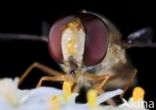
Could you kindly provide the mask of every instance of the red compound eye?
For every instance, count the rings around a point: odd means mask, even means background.
[[[48,42],[49,46],[49,51],[54,60],[59,63],[63,63],[63,58],[61,46],[62,33],[64,29],[64,26],[70,22],[72,20],[76,18],[77,17],[71,16],[67,16],[69,17],[66,17],[57,21],[58,22],[55,22],[50,31],[49,38],[49,44]]]
[[[96,16],[91,14],[82,13],[80,14],[68,16],[59,20],[55,23],[54,24],[51,29],[49,39],[49,50],[51,55],[55,61],[59,63],[63,63],[63,58],[61,46],[62,33],[64,29],[65,25],[66,25],[71,21],[77,18],[81,20],[81,22],[85,29],[86,38],[84,50],[83,60],[84,64],[88,66],[98,64],[105,56],[107,51],[108,45],[108,32],[107,28],[105,24],[100,18]]]

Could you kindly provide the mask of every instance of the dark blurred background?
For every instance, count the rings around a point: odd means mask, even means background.
[[[11,3],[6,3],[0,10],[0,33],[4,33],[25,34],[41,36],[42,34],[42,24],[45,20],[48,24],[52,25],[57,18],[65,14],[79,11],[83,9],[96,12],[101,14],[105,16],[115,23],[122,33],[126,39],[127,35],[135,31],[144,27],[151,26],[156,32],[155,21],[156,20],[155,13],[155,7],[153,2],[147,1],[142,1],[138,2],[134,1],[127,2],[114,2],[113,0],[109,2],[103,1],[102,2],[93,0],[83,1],[75,1],[71,2],[63,1],[59,0],[54,2],[49,3],[41,2],[41,4],[35,3],[29,4],[31,3],[20,3],[15,5]],[[60,69],[50,56],[48,51],[47,44],[43,42],[26,41],[18,40],[0,40],[0,77],[11,77],[20,76],[26,69],[29,65],[36,61],[40,62],[55,69],[60,70]],[[156,57],[155,59],[156,53],[155,54],[156,48],[132,48],[127,50],[128,55],[129,54],[133,64],[138,70],[138,85],[143,87],[146,92],[146,100],[154,100],[156,91],[155,86],[156,81],[155,80],[155,75],[156,71],[155,67]],[[39,71],[38,69],[34,69],[29,77],[25,81],[21,86],[21,88],[31,88],[35,86],[40,77],[44,75],[43,72]],[[156,42],[156,35],[154,32],[153,42]]]

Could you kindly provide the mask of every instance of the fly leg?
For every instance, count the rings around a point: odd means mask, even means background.
[[[38,82],[36,87],[41,87],[43,82],[46,81],[64,81],[64,75],[60,76],[44,76],[41,78],[40,79]]]
[[[46,81],[66,81],[71,83],[72,86],[74,83],[73,77],[71,75],[67,74],[68,75],[64,75],[52,76],[44,76],[41,78],[40,79],[38,82],[36,87],[41,87],[43,82]]]
[[[128,81],[124,87],[124,89],[122,90],[124,90],[122,94],[120,96],[121,99],[123,99],[123,97],[126,92],[134,80],[135,78],[137,73],[137,69],[134,69],[134,70],[131,77]]]
[[[99,91],[103,90],[103,88],[106,83],[111,76],[109,75],[102,75],[98,76],[90,73],[85,73],[84,77],[85,76],[88,80],[95,82],[101,82],[97,84],[99,85],[96,86],[96,91],[97,89],[98,93],[102,93]]]
[[[104,75],[106,76],[100,76],[103,77],[102,81],[100,83],[96,88],[96,89],[100,94],[102,90],[103,92],[103,88],[106,83],[110,77],[111,76]],[[97,78],[97,80],[98,80],[98,79]]]
[[[79,93],[80,89],[81,89],[80,84],[77,83],[73,89],[74,94],[75,93]]]
[[[104,93],[104,89],[103,91],[104,86],[109,79],[111,79],[111,76],[109,75],[102,75],[100,76],[94,75],[90,73],[86,73],[85,76],[87,79],[95,82],[98,81],[100,81],[100,83],[98,83],[97,87],[96,85],[96,90],[97,90],[99,94]],[[113,99],[109,99],[108,101],[107,99],[107,103],[111,105],[116,106],[116,104],[114,100]]]
[[[84,73],[86,74],[82,75],[79,76],[80,80],[78,79],[76,84],[75,85],[74,89],[73,87],[73,92],[77,92],[78,93],[79,92],[82,85],[81,82],[82,84],[81,80],[86,80],[86,79],[93,82],[99,82],[100,81],[99,85],[95,87],[97,88],[96,89],[98,92],[99,94],[101,90],[109,78],[109,76],[107,75],[98,76],[90,73]],[[85,79],[80,79],[83,77]]]
[[[47,73],[48,75],[57,76],[63,75],[63,73],[57,71],[52,69],[52,68],[49,67],[43,64],[36,62],[34,62],[34,63],[30,65],[22,75],[19,80],[18,86],[19,85],[20,85],[23,81],[31,72],[34,68],[36,68]]]

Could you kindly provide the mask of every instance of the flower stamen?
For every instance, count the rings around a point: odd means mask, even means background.
[[[97,91],[92,89],[88,91],[87,96],[88,104],[91,109],[95,108],[97,106],[96,99],[97,95]]]
[[[57,96],[53,96],[50,101],[52,105],[52,109],[50,110],[60,110],[60,104],[59,97]]]
[[[133,100],[137,102],[140,101],[144,99],[144,96],[145,92],[143,88],[139,87],[135,87],[133,91],[132,96]]]
[[[68,98],[71,94],[71,86],[72,86],[70,82],[68,81],[64,81],[63,86],[64,98],[66,100],[68,100]]]

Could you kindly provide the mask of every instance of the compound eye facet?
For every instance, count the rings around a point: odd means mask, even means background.
[[[82,16],[83,20],[82,21],[85,27],[86,31],[86,39],[84,55],[84,61],[85,65],[95,65],[101,62],[105,56],[107,52],[108,44],[108,32],[106,24],[99,18],[93,15],[89,14],[88,15],[86,14],[83,18]]]
[[[65,27],[71,21],[78,18],[81,22],[84,28],[85,32],[85,41],[83,59],[84,64],[88,66],[95,65],[101,62],[105,56],[107,51],[108,45],[108,32],[107,27],[103,21],[98,17],[94,15],[90,14],[82,13],[81,14],[77,14],[69,16],[66,17],[61,19],[54,23],[54,24],[51,29],[49,37],[49,51],[54,60],[59,63],[63,63],[63,58],[61,46],[62,34]]]

